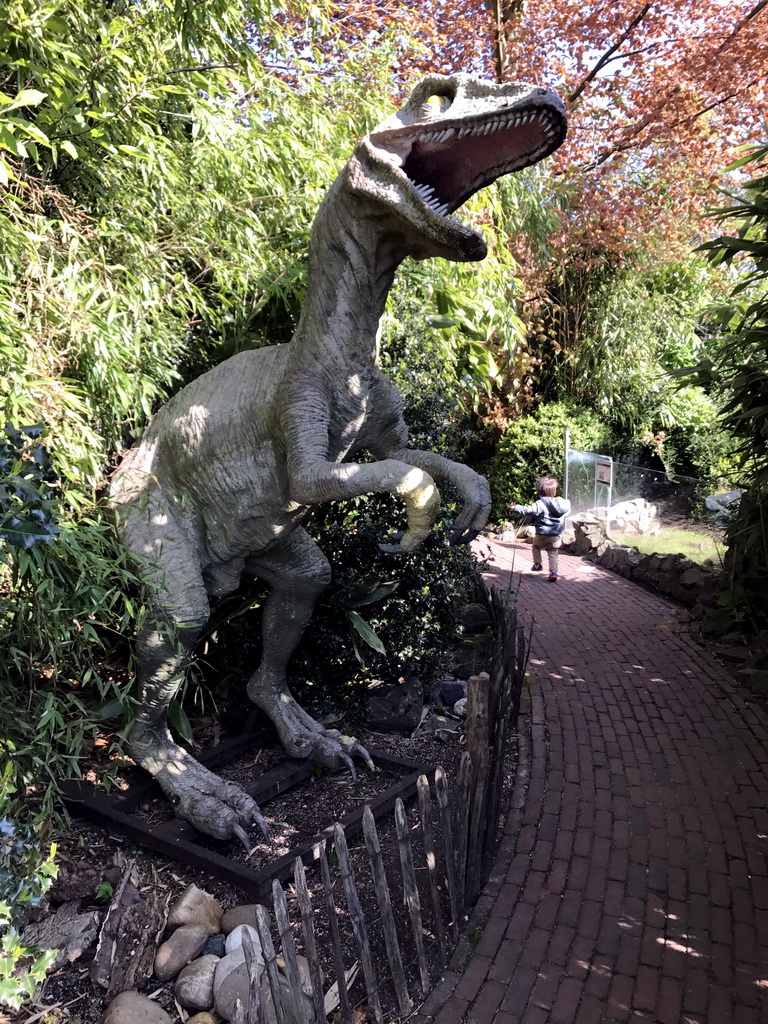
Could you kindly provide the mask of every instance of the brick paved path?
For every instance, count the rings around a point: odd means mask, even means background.
[[[493,543],[490,583],[507,586],[512,555],[523,573],[519,605],[528,619],[535,616],[531,670],[537,676],[521,726],[521,747],[530,739],[496,875],[490,882],[491,910],[476,946],[447,984],[456,988],[433,1009],[438,1024],[599,1024],[604,1021],[665,1024],[755,1024],[768,1021],[768,717],[738,694],[723,666],[696,641],[683,608],[574,556],[561,556],[562,581],[549,584],[545,574],[530,574],[530,548]]]

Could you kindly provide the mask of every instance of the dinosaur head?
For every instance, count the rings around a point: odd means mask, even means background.
[[[557,95],[547,89],[520,83],[494,84],[462,73],[454,76],[429,75],[417,85],[404,107],[377,127],[357,145],[344,173],[345,189],[355,197],[364,197],[392,219],[396,218],[414,257],[440,256],[456,261],[483,260],[487,250],[483,237],[451,214],[476,192],[503,175],[533,165],[555,151],[564,142],[567,126],[564,105]]]

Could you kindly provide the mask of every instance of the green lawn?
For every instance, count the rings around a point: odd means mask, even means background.
[[[635,547],[644,554],[660,553],[658,554],[682,553],[693,561],[700,563],[712,558],[718,564],[723,554],[723,545],[710,535],[693,531],[668,527],[662,528],[660,534],[643,536],[610,532],[610,540],[618,544]]]

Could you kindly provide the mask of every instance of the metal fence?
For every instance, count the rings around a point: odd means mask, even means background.
[[[606,518],[609,531],[613,512],[628,502],[643,500],[654,506],[655,516],[661,527],[702,527],[708,530],[716,529],[723,524],[712,514],[716,505],[711,498],[715,489],[709,482],[696,478],[667,473],[627,463],[623,463],[601,454],[568,449],[566,455],[565,493],[571,504],[573,514],[594,509],[599,516]]]

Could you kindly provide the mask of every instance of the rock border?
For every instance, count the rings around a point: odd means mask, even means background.
[[[602,566],[634,582],[652,587],[686,606],[694,618],[704,621],[717,604],[718,595],[727,587],[727,577],[721,568],[713,563],[695,563],[682,553],[656,554],[645,555],[635,547],[616,544],[607,537],[604,522],[593,515],[583,514],[571,519],[575,540],[562,546],[564,551],[590,558]]]

